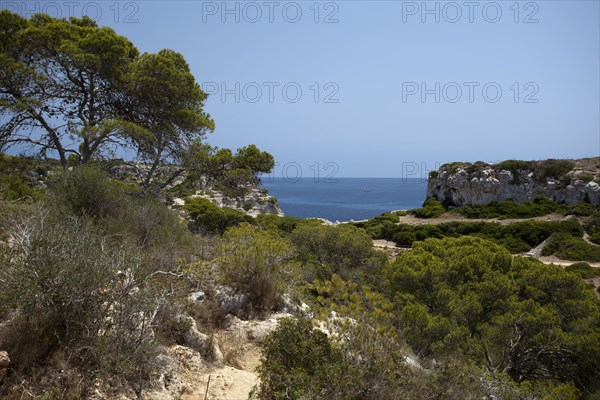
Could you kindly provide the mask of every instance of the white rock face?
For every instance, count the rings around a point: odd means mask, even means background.
[[[208,199],[216,205],[222,208],[226,207],[235,209],[250,216],[255,217],[260,214],[274,214],[280,216],[284,216],[284,214],[277,204],[276,200],[272,197],[262,192],[258,189],[254,188],[255,189],[250,189],[249,193],[240,198],[229,198],[218,192],[214,192],[210,195],[195,195],[198,197],[203,197]]]
[[[452,169],[442,166],[436,175],[430,175],[427,188],[427,198],[436,198],[444,204],[457,207],[462,205],[486,203],[493,200],[502,201],[511,199],[517,201],[531,200],[539,196],[544,196],[559,203],[571,204],[584,200],[596,205],[600,204],[600,185],[594,181],[587,182],[578,178],[580,171],[574,169],[566,175],[567,180],[560,181],[551,179],[541,182],[535,179],[532,171],[516,171],[520,176],[514,177],[512,171],[502,170],[495,170],[491,164],[482,169],[470,172],[463,168]]]

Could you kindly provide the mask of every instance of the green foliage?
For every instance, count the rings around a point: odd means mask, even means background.
[[[442,165],[440,169],[443,169],[447,171],[451,175],[455,175],[458,171],[459,168],[465,167],[469,164],[468,163],[460,161],[455,161],[457,162],[447,163]]]
[[[540,196],[531,201],[517,202],[511,200],[505,201],[491,201],[485,204],[479,204],[467,205],[458,209],[458,212],[468,218],[530,218],[555,213],[559,213],[571,209],[575,212],[581,208],[573,208],[560,205],[553,201],[545,197]]]
[[[541,181],[545,182],[547,178],[551,178],[561,180],[563,179],[565,175],[573,169],[575,165],[572,161],[568,160],[560,160],[548,159],[550,160],[541,161],[538,167],[538,170],[536,174],[536,178]]]
[[[279,231],[283,236],[291,233],[298,227],[304,225],[310,225],[314,226],[322,224],[322,221],[317,219],[308,219],[286,216],[281,217],[273,214],[259,214],[256,218],[256,224],[264,229],[274,229]]]
[[[204,144],[197,143],[190,149],[190,155],[186,161],[187,168],[191,173],[192,178],[206,178],[208,187],[214,187],[230,198],[243,197],[247,192],[249,186],[256,186],[260,183],[259,174],[270,172],[274,166],[274,159],[269,153],[259,150],[254,144],[238,149],[235,154],[229,149],[220,149]]]
[[[314,328],[308,320],[300,319],[296,320],[286,319],[281,320],[278,329],[268,336],[264,346],[259,371],[260,384],[253,393],[252,399],[302,399],[375,400],[387,398],[417,399],[419,389],[408,385],[412,374],[403,361],[404,357],[399,352],[400,346],[397,342],[390,345],[390,341],[366,324],[353,323],[347,318],[335,319],[329,329],[335,329],[336,334],[348,338],[342,343],[332,343],[325,333]]]
[[[0,332],[0,347],[9,350],[16,370],[25,370],[45,360],[58,350],[68,355],[67,361],[98,374],[119,375],[127,380],[136,377],[152,362],[153,352],[150,324],[155,303],[152,294],[144,281],[152,272],[155,265],[149,258],[136,248],[113,242],[98,234],[89,220],[52,213],[51,209],[36,207],[28,214],[18,215],[9,223],[8,231],[16,241],[10,249],[3,248],[2,260],[3,268],[0,274],[0,303],[10,308],[17,318]]]
[[[390,221],[378,219],[372,219],[366,222],[356,223],[355,226],[365,229],[365,232],[375,239],[393,240],[397,245],[405,247],[412,246],[414,242],[422,241],[428,238],[458,237],[466,235],[486,238],[504,246],[513,253],[525,252],[538,245],[555,232],[561,232],[574,237],[580,237],[584,234],[582,227],[575,221],[548,222],[544,221],[525,221],[504,225],[499,223],[479,222],[448,222],[437,224],[410,225],[406,224],[395,224]]]
[[[498,170],[519,171],[526,171],[531,170],[531,162],[520,160],[505,160],[495,165],[495,169]]]
[[[191,196],[195,194],[197,189],[193,180],[188,177],[178,184],[170,188],[167,192],[171,194],[180,198],[183,198]]]
[[[39,180],[44,178],[48,173],[49,169],[57,167],[53,161],[42,161],[38,159],[29,157],[16,157],[0,153],[0,199],[11,201],[28,198],[27,199],[39,200],[43,195],[43,191],[35,188],[39,185]]]
[[[377,268],[379,263],[377,259],[373,259],[374,253],[372,239],[360,229],[348,224],[342,224],[333,226],[319,225],[301,225],[292,233],[291,240],[297,246],[300,260],[305,266],[306,278],[310,281],[313,275],[321,279],[329,279],[334,273],[347,277],[373,273],[373,267]]]
[[[511,256],[504,248],[494,243],[474,237],[431,239],[415,244],[412,251],[403,252],[385,272],[394,301],[400,309],[399,324],[408,343],[423,356],[434,357],[463,354],[492,371],[506,373],[517,383],[531,382],[536,385],[544,381],[573,384],[583,391],[597,389],[597,360],[600,355],[600,347],[596,344],[600,334],[600,305],[591,292],[585,288],[579,277],[557,266],[542,264],[534,260]]]
[[[313,328],[310,321],[302,319],[281,319],[277,329],[267,337],[264,344],[259,372],[260,383],[250,398],[265,400],[291,399],[343,398],[338,391],[344,389],[345,384],[350,383],[351,377],[348,373],[348,367],[344,362],[341,352],[333,347],[326,334]],[[354,397],[344,397],[350,399]]]
[[[9,201],[13,200],[17,200],[27,198],[35,199],[39,196],[39,192],[33,189],[29,186],[24,183],[22,179],[17,176],[13,175],[5,175],[0,172],[0,199]]]
[[[355,223],[354,225],[361,228],[364,228],[367,234],[374,238],[391,240],[396,229],[396,224],[400,221],[398,213],[384,213],[367,221]],[[405,216],[407,213],[404,213]]]
[[[391,213],[387,212],[380,215],[371,219],[371,221],[375,222],[375,223],[384,221],[388,221],[394,223],[398,223],[399,221],[399,215],[396,213]]]
[[[269,231],[264,231],[245,223],[240,226],[229,228],[225,233],[217,251],[218,255],[215,261],[220,267],[223,282],[235,289],[250,295],[251,306],[258,311],[268,311],[279,308],[282,303],[281,296],[286,288],[293,285],[298,273],[297,265],[293,264],[294,248],[288,241]]]
[[[128,108],[119,101],[123,98],[122,84],[126,79],[129,66],[138,55],[137,49],[125,38],[116,34],[111,28],[97,26],[89,17],[65,19],[53,18],[43,14],[36,14],[28,20],[3,9],[0,14],[0,24],[4,28],[0,34],[3,44],[0,50],[0,86],[2,94],[0,104],[4,122],[0,127],[0,138],[36,146],[43,156],[47,150],[56,150],[63,165],[67,165],[67,155],[74,150],[67,150],[67,143],[72,143],[74,136],[81,143],[77,152],[79,161],[85,163],[119,133],[117,116]]]
[[[599,207],[593,205],[588,202],[583,201],[579,201],[578,203],[572,204],[567,207],[566,215],[585,216],[591,216],[594,212],[599,211]]]
[[[521,171],[529,171],[532,167],[532,163],[527,161],[517,160],[505,160],[495,165],[495,170],[498,171],[505,170],[510,171],[513,177],[511,184],[521,184]]]
[[[184,208],[189,214],[192,220],[189,226],[193,232],[204,233],[216,233],[221,234],[229,227],[238,225],[244,222],[253,223],[253,218],[234,209],[228,208],[220,208],[209,200],[205,198],[196,197],[194,198],[186,198]]]
[[[142,185],[143,190],[147,191],[155,175],[157,166],[166,161],[183,161],[187,155],[187,143],[199,140],[207,132],[214,131],[215,123],[203,109],[204,103],[208,95],[201,90],[182,55],[171,50],[164,49],[155,54],[144,53],[133,62],[130,75],[126,83],[128,95],[134,99],[132,107],[136,112],[130,117],[135,124],[127,125],[124,129],[137,145],[138,155],[151,164],[144,178]]]
[[[593,278],[600,275],[600,269],[591,267],[588,263],[584,262],[578,262],[565,267],[565,271],[574,273],[583,279],[588,279]]]
[[[120,185],[107,177],[105,173],[98,168],[93,166],[74,167],[71,171],[65,171],[58,176],[50,185],[51,191],[57,196],[58,201],[62,203],[72,211],[78,215],[99,218],[111,216],[115,216],[123,205],[123,202],[126,196]]]
[[[0,324],[0,347],[10,351],[16,378],[32,376],[31,384],[35,390],[45,390],[53,381],[37,382],[38,365],[50,365],[60,359],[61,368],[78,373],[72,383],[61,380],[60,385],[76,399],[93,378],[110,379],[135,386],[138,391],[152,369],[156,346],[153,330],[156,326],[155,312],[173,286],[163,287],[161,278],[183,262],[190,262],[196,247],[195,238],[177,216],[156,199],[126,194],[122,184],[111,179],[95,167],[77,167],[70,171],[54,172],[46,195],[36,203],[0,203],[0,263],[0,319],[11,315],[11,324]],[[11,246],[1,245],[11,237]]]
[[[580,237],[575,237],[563,232],[558,232],[553,234],[549,244],[544,248],[543,255],[555,255],[559,258],[568,260],[600,262],[600,246],[587,243]]]
[[[600,211],[596,211],[588,218],[584,225],[586,233],[590,234],[590,239],[593,243],[600,244]]]
[[[409,210],[409,212],[418,218],[434,218],[443,214],[447,211],[442,204],[438,200],[434,198],[428,198],[423,204],[422,208],[418,209]]]

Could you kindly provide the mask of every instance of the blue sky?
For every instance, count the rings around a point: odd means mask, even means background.
[[[302,176],[312,176],[316,163],[324,176],[326,162],[335,163],[337,177],[401,177],[408,168],[431,169],[438,163],[457,161],[591,157],[600,155],[600,1],[587,1],[410,2],[402,1],[265,1],[249,2],[223,1],[53,2],[1,2],[4,9],[18,7],[22,14],[44,6],[50,14],[65,16],[86,13],[130,39],[141,51],[154,52],[167,47],[183,53],[198,80],[211,95],[205,107],[216,120],[217,130],[207,138],[212,145],[235,148],[253,143],[273,154],[278,162],[274,176],[280,176],[287,164],[302,168]]]

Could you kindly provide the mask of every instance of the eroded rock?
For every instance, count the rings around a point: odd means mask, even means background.
[[[430,174],[427,189],[427,198],[435,198],[447,206],[459,207],[465,205],[486,203],[493,200],[500,201],[512,200],[517,201],[531,200],[539,196],[544,196],[558,203],[572,204],[581,201],[587,201],[595,205],[600,205],[600,171],[597,165],[600,165],[600,158],[576,160],[572,161],[576,167],[562,176],[558,179],[553,177],[540,177],[540,171],[535,168],[542,168],[543,162],[530,162],[531,168],[510,171],[501,169],[497,166],[492,164],[474,163],[448,164]],[[586,169],[576,165],[586,165]]]

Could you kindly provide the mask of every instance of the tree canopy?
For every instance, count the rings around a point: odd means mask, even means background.
[[[597,364],[600,353],[598,330],[600,323],[600,304],[577,275],[564,271],[560,266],[543,264],[535,260],[512,256],[502,247],[484,239],[466,236],[459,238],[429,239],[415,243],[412,251],[404,252],[385,271],[395,303],[399,305],[399,322],[404,336],[414,351],[423,356],[466,354],[478,361],[494,373],[507,374],[516,382],[543,380],[575,383],[580,389],[587,390],[596,384],[598,376]]]
[[[0,149],[18,144],[37,150],[44,155],[48,152],[56,152],[62,164],[66,165],[70,155],[74,155],[77,162],[83,164],[104,151],[111,152],[132,144],[142,160],[151,162],[153,167],[146,175],[146,187],[158,163],[167,160],[179,161],[190,143],[201,138],[203,134],[214,129],[214,122],[203,109],[207,95],[201,90],[182,55],[170,50],[162,50],[155,54],[141,54],[129,40],[106,27],[98,27],[94,21],[86,17],[81,18],[59,19],[38,13],[27,20],[4,9],[0,14],[0,97]]]

